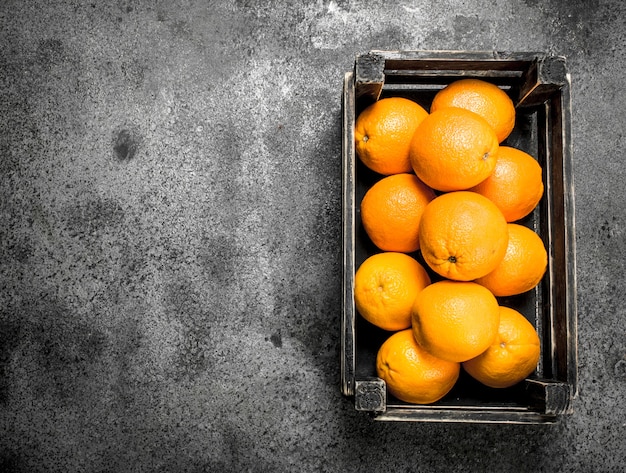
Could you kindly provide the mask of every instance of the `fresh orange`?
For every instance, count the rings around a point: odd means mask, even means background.
[[[485,119],[470,111],[460,108],[445,108],[429,114],[417,128],[411,142],[409,154],[413,169],[418,177],[429,186],[440,191],[464,190],[476,185],[488,177],[495,167],[499,145],[495,132]]]
[[[509,96],[501,89],[493,83],[478,79],[467,78],[458,80],[450,84],[436,94],[430,108],[431,113],[444,108],[453,107],[464,108],[480,115],[493,127],[499,143],[503,141],[509,136],[515,125],[515,107]]]
[[[440,195],[428,204],[422,213],[419,236],[421,251],[425,262],[439,275],[453,280],[470,281],[492,272],[502,260],[506,252],[508,240],[508,230],[507,223],[499,209],[488,199],[474,192],[458,191]]]
[[[452,389],[460,374],[460,364],[439,359],[430,354],[417,344],[410,328],[393,334],[381,345],[377,354],[376,365],[378,376],[385,381],[389,393],[403,401],[418,404],[427,404],[435,402],[443,397]]]
[[[413,307],[412,328],[416,341],[430,353],[439,358],[450,361],[462,362],[477,356],[490,346],[498,331],[500,313],[498,303],[494,295],[487,289],[473,282],[465,282],[442,280],[428,286],[418,293]]]
[[[413,174],[403,173],[385,177],[375,183],[366,193],[361,202],[361,220],[366,233],[377,247],[384,251],[413,252],[419,249],[419,227],[422,213],[427,204],[435,198],[434,192],[423,183]]]
[[[370,256],[359,267],[355,274],[354,287],[355,306],[360,314],[371,323],[385,330],[394,331],[405,329],[411,326],[411,314],[413,303],[417,294],[430,283],[429,275],[419,262],[410,256],[403,253],[389,252],[384,252]]]
[[[476,357],[463,363],[464,370],[480,382],[490,387],[499,388],[510,387],[528,377],[536,368],[540,355],[540,341],[534,326],[519,312],[511,308],[500,307],[500,323],[497,335],[488,349]]]
[[[414,101],[399,97],[391,97],[379,100],[375,102],[360,113],[356,120],[354,129],[356,151],[359,157],[366,166],[376,172],[385,175],[408,172],[412,170],[409,158],[409,145],[416,128],[428,114],[426,110]]]
[[[547,252],[542,240],[536,232],[524,226],[509,222],[508,227],[509,238],[506,252],[503,259],[493,271],[482,277],[476,279],[475,282],[484,286],[497,296],[511,296],[526,292],[534,288],[542,280],[547,268]]]
[[[499,150],[497,163],[493,172],[489,177],[470,190],[485,196],[494,202],[502,212],[508,222],[516,221],[528,215],[538,204],[543,194],[544,189],[541,166],[532,156],[516,148],[501,146]]]

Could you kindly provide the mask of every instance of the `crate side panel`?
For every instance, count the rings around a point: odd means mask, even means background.
[[[354,394],[355,348],[356,339],[355,324],[355,311],[353,297],[353,277],[355,269],[354,227],[355,189],[356,178],[354,164],[354,114],[355,106],[353,73],[347,73],[344,78],[344,83],[342,103],[342,129],[342,214],[343,248],[343,277],[342,312],[341,316],[342,324],[342,359],[341,363],[342,391],[344,395],[350,396]]]

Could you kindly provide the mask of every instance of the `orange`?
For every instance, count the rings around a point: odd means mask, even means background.
[[[442,280],[428,286],[418,293],[413,307],[412,330],[417,343],[433,355],[442,359],[455,362],[463,362],[479,355],[491,345],[498,331],[500,312],[496,298],[490,291],[476,283]]]
[[[468,281],[484,276],[494,270],[502,260],[506,252],[508,240],[508,230],[507,223],[499,209],[487,198],[473,192],[459,191],[440,195],[427,205],[422,214],[419,237],[421,250],[425,262],[436,272],[443,277],[455,280]]]
[[[411,313],[414,300],[417,294],[430,283],[429,275],[421,264],[413,258],[403,253],[383,252],[369,257],[361,264],[356,272],[354,282],[354,290],[355,304],[358,311],[369,322],[385,330],[394,331],[405,329],[411,326]]]
[[[430,354],[417,344],[410,328],[393,334],[381,345],[377,354],[376,367],[378,376],[385,381],[389,393],[403,401],[418,404],[427,404],[435,402],[443,397],[452,389],[460,374],[460,364],[439,359]]]
[[[437,190],[444,191],[464,190],[476,185],[488,177],[495,167],[499,145],[494,129],[481,117],[470,111],[460,108],[445,108],[432,113],[423,120],[416,130],[410,145],[410,158],[414,172],[427,185]]]
[[[370,188],[363,197],[360,208],[362,224],[367,234],[375,245],[382,250],[409,253],[419,249],[419,227],[422,213],[427,204],[435,198],[434,191],[428,187],[412,174],[402,173],[384,177]]]
[[[410,172],[412,168],[409,158],[409,145],[416,128],[428,114],[426,110],[415,102],[405,98],[397,97],[391,97],[382,99],[374,103],[361,112],[355,121],[355,145],[358,156],[367,167],[380,174],[387,175],[406,172]]]
[[[488,349],[476,357],[463,363],[464,370],[480,382],[490,387],[499,388],[509,387],[528,377],[535,370],[540,357],[540,340],[534,327],[522,314],[515,310],[507,307],[500,307],[500,323],[497,335]]]
[[[534,288],[542,280],[547,268],[547,252],[540,236],[532,230],[519,224],[509,223],[508,228],[509,239],[506,252],[501,262],[493,271],[474,281],[484,286],[497,296],[511,296],[526,292]]]
[[[543,194],[544,188],[541,166],[532,156],[516,148],[501,146],[499,150],[497,163],[493,172],[489,177],[470,190],[485,196],[494,202],[502,212],[508,222],[516,221],[528,215],[538,204]]]
[[[515,125],[515,108],[511,99],[504,91],[494,84],[478,79],[467,78],[455,81],[437,93],[431,104],[431,113],[443,108],[454,107],[464,108],[480,115],[493,127],[499,143],[503,141],[509,136]]]

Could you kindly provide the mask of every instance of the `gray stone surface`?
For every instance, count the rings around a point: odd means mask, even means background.
[[[626,470],[626,361],[624,137],[625,119],[626,7],[622,1],[459,0],[400,2],[318,1],[314,2],[161,0],[96,2],[3,0],[0,7],[0,470],[21,472],[350,471],[529,471],[620,472]],[[577,212],[580,390],[573,415],[552,426],[375,423],[360,415],[340,393],[339,351],[341,260],[340,90],[343,73],[351,68],[355,54],[371,49],[447,49],[541,51],[567,55],[572,76],[573,134]]]

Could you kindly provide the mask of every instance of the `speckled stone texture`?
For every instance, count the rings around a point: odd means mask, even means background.
[[[0,11],[0,472],[317,472],[468,471],[623,472],[626,468],[626,259],[625,129],[626,5],[621,1],[454,0],[405,2],[151,1],[117,0],[109,2],[3,0]],[[377,423],[358,413],[340,391],[341,229],[340,97],[343,74],[351,68],[356,54],[371,49],[448,49],[538,51],[567,55],[572,78],[573,136],[576,193],[580,387],[573,414],[555,425],[537,426]]]

